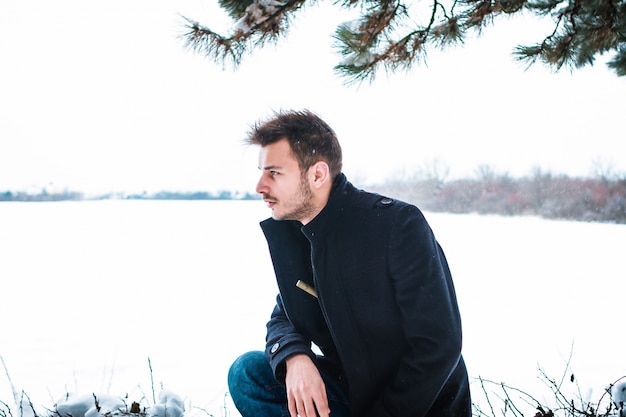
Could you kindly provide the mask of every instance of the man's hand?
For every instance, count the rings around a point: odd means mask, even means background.
[[[285,381],[286,385],[289,411],[292,417],[329,417],[330,411],[328,403],[325,385],[317,368],[310,358],[306,355],[302,354],[297,354],[286,359],[286,377]]]

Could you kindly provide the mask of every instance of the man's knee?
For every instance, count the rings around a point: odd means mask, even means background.
[[[286,393],[284,385],[275,379],[272,369],[263,352],[256,351],[243,354],[232,363],[228,375],[228,382],[231,398],[243,417],[255,416],[279,416],[288,415],[286,404]]]
[[[270,368],[264,353],[260,351],[252,351],[243,354],[234,361],[229,370],[228,375],[228,383],[231,393],[244,385],[254,384],[263,368]]]

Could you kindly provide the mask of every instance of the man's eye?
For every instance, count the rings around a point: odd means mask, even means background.
[[[270,173],[271,176],[275,176],[279,174],[277,171],[271,170]]]

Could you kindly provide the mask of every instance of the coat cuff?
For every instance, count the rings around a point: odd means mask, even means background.
[[[266,356],[276,379],[280,382],[284,382],[286,371],[286,367],[285,362],[287,358],[296,354],[304,354],[310,357],[315,364],[317,362],[316,357],[309,346],[298,340],[287,340],[289,339],[276,342],[266,347]]]

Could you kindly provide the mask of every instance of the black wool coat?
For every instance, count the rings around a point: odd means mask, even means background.
[[[461,321],[451,275],[443,252],[419,209],[409,204],[356,189],[341,173],[335,180],[327,206],[307,226],[295,221],[264,220],[261,225],[268,243],[279,289],[276,306],[267,325],[266,354],[277,380],[284,380],[286,357],[299,353],[307,354],[324,370],[347,388],[353,417],[468,417],[472,415],[467,373],[461,353]],[[315,288],[317,298],[295,286],[299,280]],[[315,355],[311,349],[311,342],[319,347],[324,355]]]

